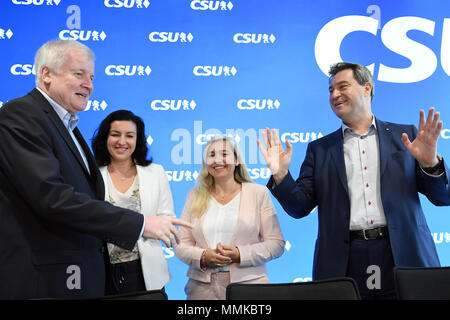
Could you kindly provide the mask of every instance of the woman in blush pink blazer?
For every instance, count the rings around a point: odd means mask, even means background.
[[[268,283],[265,263],[280,256],[284,249],[284,240],[274,207],[267,189],[263,186],[252,183],[236,146],[232,140],[221,135],[210,140],[205,147],[203,165],[198,178],[198,186],[189,192],[181,218],[195,225],[192,230],[182,227],[179,230],[180,243],[174,247],[176,256],[190,266],[187,274],[189,279],[185,289],[188,300],[224,300],[228,283]]]

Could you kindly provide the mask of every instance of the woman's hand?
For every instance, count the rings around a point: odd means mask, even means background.
[[[229,264],[233,261],[230,257],[220,254],[217,249],[206,249],[205,258],[205,265],[210,268],[211,268],[221,267]]]
[[[233,263],[240,263],[240,254],[239,250],[236,246],[224,245],[223,245],[219,242],[216,249],[218,253],[219,253],[223,256],[229,257]]]

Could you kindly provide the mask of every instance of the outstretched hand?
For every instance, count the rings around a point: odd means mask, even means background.
[[[283,148],[277,132],[275,129],[272,129],[272,134],[269,128],[266,128],[266,131],[262,133],[264,141],[265,149],[258,138],[257,143],[260,150],[264,157],[266,163],[272,174],[274,178],[276,183],[279,184],[284,178],[287,175],[292,157],[292,146],[288,140],[286,140],[286,152]]]
[[[192,229],[193,225],[183,220],[166,216],[146,216],[145,225],[143,236],[145,238],[152,238],[160,240],[164,242],[167,247],[171,247],[175,242],[179,244],[178,231],[176,225],[187,227]]]
[[[437,142],[443,125],[442,121],[439,121],[439,112],[434,113],[434,108],[430,108],[428,114],[426,121],[425,118],[425,112],[420,109],[420,117],[418,131],[416,138],[411,142],[406,132],[402,134],[402,141],[406,148],[410,153],[419,163],[423,167],[433,167],[438,163],[437,154]]]

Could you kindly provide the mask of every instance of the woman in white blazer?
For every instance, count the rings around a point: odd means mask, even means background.
[[[179,230],[180,243],[174,246],[176,256],[189,265],[188,275],[189,279],[185,289],[188,300],[224,300],[227,285],[234,282],[247,283],[268,283],[265,263],[280,256],[284,250],[284,240],[276,213],[267,188],[251,181],[237,147],[231,139],[219,136],[210,140],[205,148],[203,165],[197,180],[198,184],[188,195],[181,219],[189,222],[194,226],[192,230],[181,226]]]
[[[105,201],[140,212],[146,216],[166,216],[175,217],[172,196],[168,180],[163,167],[147,159],[147,151],[144,122],[128,110],[119,110],[112,113],[103,120],[93,138],[92,147],[98,165],[104,181],[105,189]],[[170,278],[168,266],[163,253],[163,249],[159,240],[140,238],[132,252],[108,243],[108,251],[111,264],[111,277],[107,281],[107,294],[117,294],[149,290],[163,289]]]

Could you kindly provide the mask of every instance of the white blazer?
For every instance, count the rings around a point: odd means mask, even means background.
[[[139,191],[141,202],[141,213],[147,216],[170,216],[175,217],[172,195],[169,183],[165,172],[162,166],[153,163],[147,166],[142,166],[136,165],[139,182]],[[163,249],[160,241],[155,239],[146,239],[142,238],[138,240],[138,246],[146,289],[151,290],[161,289],[169,280],[170,276],[167,263],[163,253]],[[100,171],[105,182],[105,201],[109,201],[109,193],[107,179],[107,166],[102,166]]]

